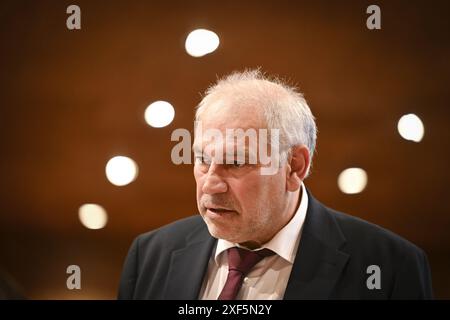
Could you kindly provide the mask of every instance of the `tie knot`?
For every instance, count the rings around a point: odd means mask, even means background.
[[[252,251],[236,247],[228,249],[228,258],[229,270],[235,270],[240,272],[244,276],[260,261],[265,257],[271,256],[275,253],[268,249],[264,249],[256,251]]]

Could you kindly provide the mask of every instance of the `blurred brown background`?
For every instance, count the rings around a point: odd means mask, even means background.
[[[448,185],[450,49],[448,38],[450,4],[446,1],[152,1],[122,1],[2,1],[0,5],[0,43],[1,49],[0,82],[1,157],[0,210],[0,267],[8,271],[22,287],[27,297],[42,299],[86,299],[115,298],[123,261],[132,240],[138,234],[196,213],[195,186],[190,165],[172,165],[170,152],[175,143],[170,141],[170,133],[177,128],[191,129],[194,109],[204,89],[219,76],[235,70],[260,66],[269,73],[290,79],[305,95],[316,117],[319,129],[318,148],[312,175],[305,183],[319,200],[332,207],[378,224],[403,236],[424,249],[430,259],[436,298],[450,298],[450,213]],[[105,177],[105,163],[114,155],[127,155],[139,164],[139,175],[136,181],[124,187],[113,186]],[[195,28],[207,28],[219,34],[221,44],[216,52],[201,58],[193,58],[184,51],[186,35]],[[337,177],[342,170],[353,165],[365,168],[369,178],[367,188],[358,195],[345,195],[337,187]],[[159,129],[149,127],[144,120],[144,109],[154,100],[168,100],[175,108],[175,119],[169,126]],[[109,221],[104,229],[88,230],[78,220],[78,207],[87,202],[99,203],[108,211]],[[397,122],[402,114],[416,113],[425,124],[425,136],[421,143],[406,142],[397,132]],[[82,271],[82,290],[69,291],[66,287],[66,266],[78,264]],[[369,31],[366,27],[366,9],[371,3],[381,6],[382,30]],[[76,3],[81,9],[82,30],[70,31],[66,28],[66,7]]]

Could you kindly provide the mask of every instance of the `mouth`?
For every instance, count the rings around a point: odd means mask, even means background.
[[[207,211],[213,214],[222,216],[223,215],[231,214],[232,213],[236,213],[236,211],[224,208],[220,208],[206,207]]]

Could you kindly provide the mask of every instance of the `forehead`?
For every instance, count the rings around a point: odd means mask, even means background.
[[[225,132],[226,129],[241,129],[245,130],[251,128],[257,129],[266,127],[266,122],[264,117],[263,108],[255,102],[248,100],[234,98],[221,98],[213,99],[213,100],[205,106],[203,111],[199,120],[202,124],[203,129],[217,129]]]
[[[216,138],[211,138],[211,130],[221,133],[221,137],[224,143],[229,143],[229,145],[235,145],[233,136],[238,128],[246,132],[250,129],[257,133],[259,129],[264,129],[267,127],[262,106],[248,97],[243,97],[229,93],[224,95],[210,97],[204,107],[196,123],[196,127],[194,133],[194,142],[193,144],[194,150],[202,150],[208,145],[212,144],[213,149],[224,148],[226,145],[217,142]],[[248,139],[245,139],[245,146],[249,147]],[[246,148],[247,150],[252,148]]]
[[[230,140],[230,132],[232,137],[236,129],[241,129],[244,131],[251,129],[258,131],[258,129],[266,128],[266,122],[262,107],[251,101],[227,97],[220,97],[213,100],[206,105],[197,123],[194,138],[194,149],[201,149],[214,140],[205,134],[211,129],[220,131],[224,140]],[[203,134],[200,137],[200,131]],[[201,131],[199,129],[201,126]]]

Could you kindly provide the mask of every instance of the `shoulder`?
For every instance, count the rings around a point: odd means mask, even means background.
[[[396,260],[404,258],[407,253],[422,257],[424,252],[411,242],[396,234],[380,226],[357,217],[330,208],[314,198],[311,193],[308,193],[308,209],[305,223],[309,233],[311,233],[323,242],[336,248],[340,247],[344,252],[351,253],[356,253],[362,257],[374,256],[383,257],[389,259],[395,256]]]
[[[315,229],[316,231],[320,230],[328,235],[322,235],[320,239],[325,239],[329,245],[335,242],[329,240],[339,240],[334,248],[348,256],[345,274],[341,284],[341,294],[352,296],[356,291],[361,297],[374,298],[397,298],[401,299],[408,298],[419,299],[432,297],[432,290],[430,270],[426,255],[423,250],[404,238],[382,227],[359,218],[326,207],[315,205],[316,211],[321,218],[316,220],[316,224],[323,223],[324,227]],[[382,274],[380,287],[384,291],[368,290],[367,283],[369,275]],[[327,234],[335,234],[334,239]],[[377,269],[369,269],[369,267],[377,267]],[[345,291],[344,287],[348,289],[351,291]]]
[[[167,247],[176,247],[185,244],[187,238],[203,229],[206,229],[206,225],[200,215],[196,215],[181,219],[156,229],[139,235],[134,241],[138,243],[140,247],[146,247],[152,244],[163,244]]]
[[[166,285],[167,275],[172,264],[173,253],[185,248],[190,245],[202,241],[208,241],[212,242],[207,228],[200,215],[198,215],[179,220],[152,231],[141,234],[135,238],[128,252],[123,269],[120,283],[119,298],[124,299],[146,298],[147,299],[151,297],[161,299],[162,290]]]
[[[414,244],[393,232],[373,223],[369,222],[357,217],[328,208],[325,209],[334,217],[342,232],[346,240],[347,247],[351,249],[359,248],[372,253],[377,252],[383,252],[390,255],[394,255],[398,256],[399,253],[406,254],[412,254],[421,256],[424,254],[422,250]]]

